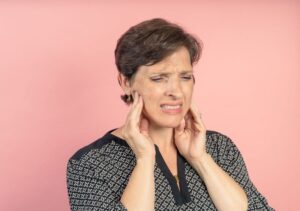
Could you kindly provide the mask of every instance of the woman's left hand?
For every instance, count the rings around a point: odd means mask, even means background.
[[[178,127],[174,129],[175,133],[175,142],[176,146],[180,153],[188,162],[192,163],[201,159],[202,155],[206,154],[206,129],[202,120],[201,115],[194,103],[192,103],[190,109],[187,113],[184,119],[183,119]]]

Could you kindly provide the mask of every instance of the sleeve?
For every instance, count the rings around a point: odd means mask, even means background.
[[[218,156],[219,160],[219,165],[243,188],[247,195],[248,201],[248,211],[273,211],[274,209],[269,206],[267,201],[265,197],[259,192],[250,179],[248,173],[245,163],[241,154],[239,150],[229,137],[223,136],[222,139],[223,139],[221,149],[222,154]]]
[[[104,179],[100,179],[96,172],[89,168],[85,166],[81,165],[79,161],[70,159],[67,166],[67,184],[69,199],[70,206],[72,211],[91,211],[106,210],[125,211],[127,210],[124,206],[120,201],[119,197],[110,189],[107,183]]]

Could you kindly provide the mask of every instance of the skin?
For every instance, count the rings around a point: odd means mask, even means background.
[[[142,121],[147,121],[149,137],[151,135],[152,140],[162,151],[167,152],[173,146],[173,128],[177,127],[185,116],[190,108],[194,85],[193,76],[193,69],[190,60],[189,54],[186,48],[182,47],[166,58],[162,61],[152,66],[140,66],[132,80],[130,81],[121,74],[119,76],[119,80],[123,89],[126,94],[132,94],[135,90],[142,99],[143,107],[141,117]],[[181,104],[182,111],[175,115],[166,114],[166,113],[162,111],[161,104]],[[122,128],[116,132],[122,131]]]
[[[245,193],[241,187],[225,172],[218,166],[207,152],[205,148],[206,138],[206,129],[196,105],[192,103],[192,97],[194,84],[192,66],[187,48],[182,47],[155,65],[140,67],[132,81],[120,74],[118,78],[122,88],[126,94],[133,94],[134,100],[126,119],[125,124],[113,132],[113,134],[120,137],[126,141],[136,155],[137,163],[122,196],[121,201],[128,210],[154,210],[154,175],[155,153],[154,145],[158,146],[159,150],[172,173],[177,174],[176,156],[177,148],[180,153],[190,164],[204,181],[211,198],[218,210],[247,210],[247,198]],[[181,110],[175,114],[164,113],[161,104],[181,104]],[[143,178],[150,178],[146,180]]]
[[[132,90],[137,91],[143,100],[144,106],[143,113],[150,122],[150,126],[154,129],[169,128],[169,130],[179,125],[180,122],[184,117],[190,107],[194,84],[193,79],[193,69],[189,60],[189,54],[186,48],[181,48],[162,61],[152,66],[141,66],[138,70],[134,78],[132,85],[129,89]],[[182,112],[177,115],[170,115],[163,112],[162,113],[161,104],[166,104],[169,103],[178,103],[182,104]]]

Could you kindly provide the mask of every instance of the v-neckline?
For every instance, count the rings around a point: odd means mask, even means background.
[[[168,181],[174,196],[175,201],[177,205],[181,205],[190,201],[190,195],[189,193],[185,175],[185,163],[184,159],[177,150],[177,174],[179,178],[179,188],[177,182],[167,165],[162,155],[159,150],[159,146],[155,145],[156,153],[156,161],[159,167]]]
[[[177,149],[177,174],[179,178],[179,182],[180,190],[179,188],[176,181],[161,154],[157,145],[155,143],[156,157],[156,162],[158,166],[166,178],[167,179],[172,191],[175,201],[176,205],[181,205],[187,203],[191,201],[190,194],[188,190],[188,187],[186,179],[185,170],[185,160],[180,154]],[[112,137],[117,140],[119,141],[117,142],[128,147],[130,147],[125,140],[111,133],[112,132],[116,130],[118,128],[110,130],[107,134],[107,135]]]

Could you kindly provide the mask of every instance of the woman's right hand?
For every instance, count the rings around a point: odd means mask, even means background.
[[[148,130],[149,121],[142,115],[143,104],[143,100],[141,96],[135,91],[133,95],[134,100],[132,104],[129,112],[127,116],[126,121],[121,131],[122,135],[135,154],[137,160],[144,159],[144,158],[149,159],[147,158],[154,159],[155,157],[155,149],[154,144],[149,135]]]

